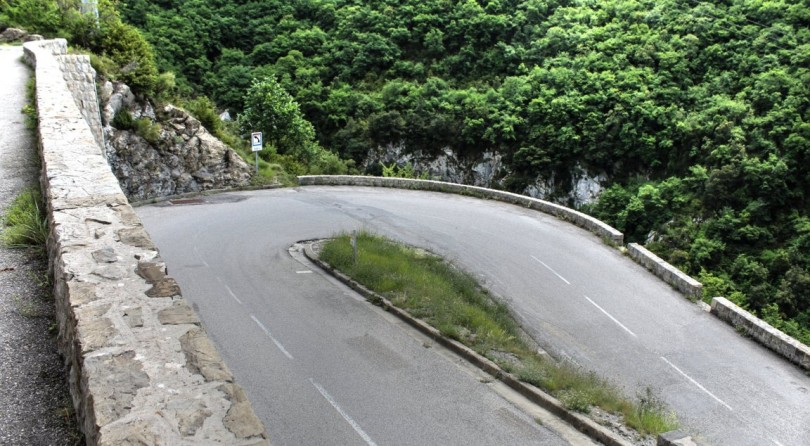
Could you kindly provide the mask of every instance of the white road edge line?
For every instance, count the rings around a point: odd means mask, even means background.
[[[634,337],[637,337],[637,335],[605,310],[587,296],[584,296],[588,301],[608,317],[614,322],[627,332]]]
[[[545,263],[536,257],[532,255],[530,257],[541,264],[550,271],[567,284],[570,285],[570,282]]]
[[[221,277],[217,277],[217,280],[223,285],[226,290],[235,301],[240,304],[244,304],[243,303],[235,294],[230,288],[227,284],[225,284]]]
[[[275,339],[269,330],[253,315],[250,315],[251,318],[266,334],[279,349],[288,359],[294,359],[293,357],[284,347],[279,341]]]
[[[734,410],[726,403],[709,391],[703,386],[684,372],[664,357],[661,355],[661,359],[668,364],[695,385],[701,390],[710,396],[715,400],[724,406],[731,411]]]
[[[784,446],[784,445],[775,439],[772,439],[773,442],[778,446]]]
[[[336,410],[344,419],[360,436],[364,440],[368,446],[377,446],[376,444],[364,430],[345,412],[343,410],[325,389],[311,378],[309,380],[311,383],[319,392]]]

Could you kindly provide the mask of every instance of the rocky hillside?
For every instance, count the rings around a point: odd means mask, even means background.
[[[133,202],[194,192],[243,186],[249,183],[252,171],[250,166],[236,153],[206,130],[199,121],[181,108],[170,105],[155,109],[149,101],[138,100],[124,83],[105,82],[100,88],[103,107],[102,118],[104,128],[106,156],[126,195]]]

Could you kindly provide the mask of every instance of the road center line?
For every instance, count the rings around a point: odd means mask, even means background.
[[[311,274],[314,272],[310,270],[299,270],[301,271],[296,271],[297,274]]]
[[[370,437],[337,403],[325,389],[311,378],[309,380],[312,384],[319,392],[336,410],[344,419],[360,436],[367,444],[369,446],[376,446],[376,444]]]
[[[234,300],[240,304],[244,304],[243,303],[235,294],[230,288],[227,284],[225,284],[221,277],[217,277],[217,279],[224,287],[229,294]]]
[[[197,246],[196,244],[193,248],[193,250],[196,256],[206,268],[209,268],[210,266],[205,260],[202,255],[201,255]]]
[[[541,264],[550,271],[567,284],[570,285],[570,282],[545,263],[536,257],[532,255],[531,254],[531,258],[535,260]]]
[[[288,359],[294,359],[293,357],[284,347],[279,341],[275,339],[269,330],[253,315],[250,315],[251,318],[266,334],[279,349]]]
[[[637,337],[637,335],[620,322],[614,317],[588,297],[589,296],[584,296],[588,301],[608,317],[614,322],[627,332],[634,337]]]
[[[703,386],[680,369],[664,357],[661,355],[661,359],[668,364],[683,376],[686,378],[704,392],[731,411],[734,411],[728,404],[721,400]]]

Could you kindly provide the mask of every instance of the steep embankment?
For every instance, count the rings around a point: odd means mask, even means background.
[[[124,18],[145,29],[163,68],[176,71],[182,89],[206,92],[220,105],[240,112],[244,92],[253,77],[273,76],[296,98],[305,116],[313,123],[322,145],[364,163],[369,173],[382,173],[377,161],[417,163],[416,174],[499,187],[579,206],[601,194],[601,200],[588,210],[703,282],[708,296],[724,295],[810,344],[810,175],[810,69],[810,8],[799,0],[738,0],[716,3],[690,1],[614,0],[599,2],[514,0],[457,2],[380,0],[365,2],[307,0],[209,4],[179,0],[171,2],[124,1]]]
[[[249,183],[252,171],[250,166],[231,149],[214,136],[195,118],[185,111],[172,105],[165,105],[156,110],[149,101],[138,100],[123,83],[102,82],[101,92],[103,105],[104,143],[106,158],[129,200],[138,201],[200,191],[244,186]]]

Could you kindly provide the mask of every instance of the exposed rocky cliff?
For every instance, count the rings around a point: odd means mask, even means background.
[[[106,82],[101,86],[102,118],[104,128],[106,157],[124,192],[132,202],[192,192],[243,186],[249,183],[252,170],[236,153],[207,131],[198,120],[180,108],[171,105],[155,110],[149,102],[138,101],[125,84]]]
[[[406,151],[402,145],[390,145],[379,148],[368,156],[364,166],[367,170],[375,174],[373,166],[382,165],[412,166],[416,176],[430,179],[490,188],[498,186],[510,173],[504,165],[502,154],[495,152],[486,152],[475,158],[462,158],[449,148],[443,149],[441,155],[436,155]],[[595,202],[608,181],[607,174],[590,172],[580,166],[575,166],[565,179],[553,174],[538,177],[520,193],[530,196],[577,208]]]

